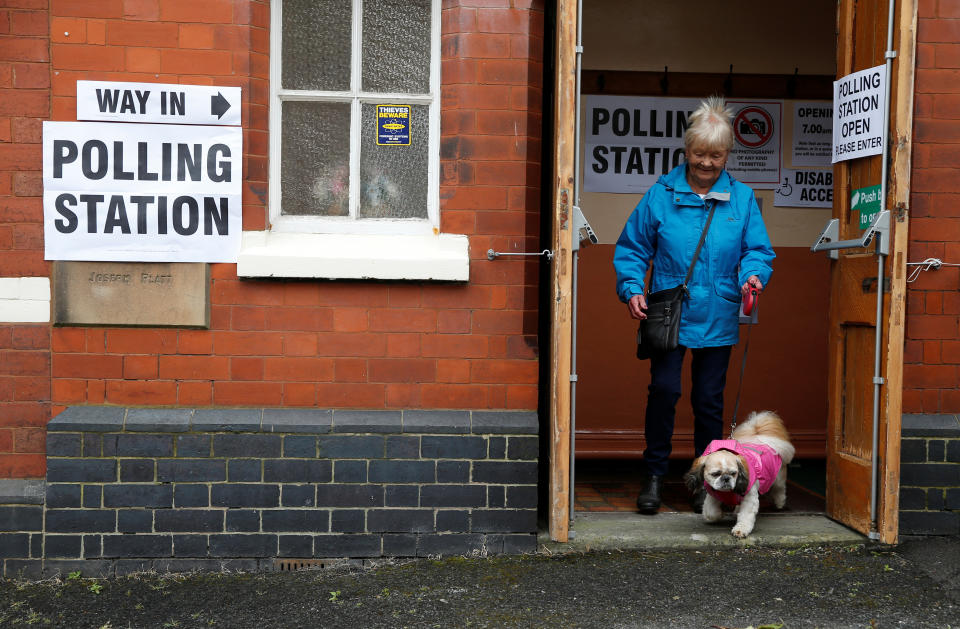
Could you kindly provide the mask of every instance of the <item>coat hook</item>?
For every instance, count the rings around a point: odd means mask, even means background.
[[[664,66],[664,71],[663,76],[660,81],[660,85],[663,95],[666,95],[668,91],[669,80],[668,79],[668,66]]]
[[[732,82],[733,68],[733,64],[730,64],[728,74],[723,84],[723,90],[725,96],[730,96],[732,92]]]
[[[787,83],[786,92],[787,98],[791,99],[795,98],[798,75],[798,67],[795,67],[794,76],[787,78]]]

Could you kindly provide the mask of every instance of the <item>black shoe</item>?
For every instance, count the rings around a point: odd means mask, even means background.
[[[704,503],[705,499],[706,491],[702,489],[699,489],[691,496],[690,503],[694,513],[702,513]]]
[[[650,475],[643,490],[638,497],[637,502],[638,509],[641,514],[652,515],[657,513],[661,504],[661,493],[663,482],[663,476],[655,475]]]

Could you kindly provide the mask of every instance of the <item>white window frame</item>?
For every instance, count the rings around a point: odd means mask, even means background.
[[[299,90],[283,89],[281,85],[282,57],[282,0],[271,2],[270,115],[269,205],[271,229],[278,232],[359,234],[429,234],[439,227],[439,208],[440,31],[441,0],[431,0],[431,57],[428,94],[366,92],[362,90],[362,30],[363,0],[354,0],[352,15],[351,87],[349,91]],[[282,104],[291,101],[327,102],[351,102],[349,216],[294,216],[282,214],[281,168]],[[368,103],[428,105],[429,137],[428,145],[427,218],[357,218],[360,200],[361,106]],[[411,142],[424,141],[413,135]],[[394,147],[399,153],[404,147]]]
[[[360,30],[363,0],[357,0],[353,6],[352,25],[351,90],[347,92],[284,90],[280,88],[282,53],[282,0],[274,0],[271,4],[269,159],[269,227],[263,231],[244,231],[237,263],[238,277],[293,277],[302,278],[469,281],[469,238],[465,235],[440,233],[439,194],[441,0],[432,0],[430,94],[424,95],[370,93],[359,91],[362,67]],[[350,217],[282,216],[280,181],[280,148],[283,101],[320,100],[351,103]],[[365,103],[429,105],[429,122],[427,219],[355,219],[360,194],[360,106]]]

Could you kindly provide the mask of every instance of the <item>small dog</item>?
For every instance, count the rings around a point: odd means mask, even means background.
[[[786,467],[793,459],[795,448],[790,442],[788,432],[779,416],[769,410],[750,414],[746,421],[735,428],[730,439],[712,441],[701,457],[697,458],[684,478],[690,491],[706,491],[702,514],[706,521],[715,522],[722,517],[721,504],[735,505],[736,523],[732,530],[734,537],[746,538],[753,530],[759,507],[759,496],[769,493],[777,509],[783,509],[786,499]]]

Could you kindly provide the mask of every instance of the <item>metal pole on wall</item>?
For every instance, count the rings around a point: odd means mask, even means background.
[[[574,165],[573,198],[575,231],[573,235],[572,248],[573,263],[572,268],[572,312],[571,321],[572,329],[570,385],[571,389],[570,430],[570,490],[569,522],[573,523],[575,507],[576,405],[577,369],[577,334],[578,288],[579,231],[576,227],[576,218],[580,213],[580,129],[582,48],[582,0],[577,0],[576,18],[577,24],[575,48],[574,143]]]

